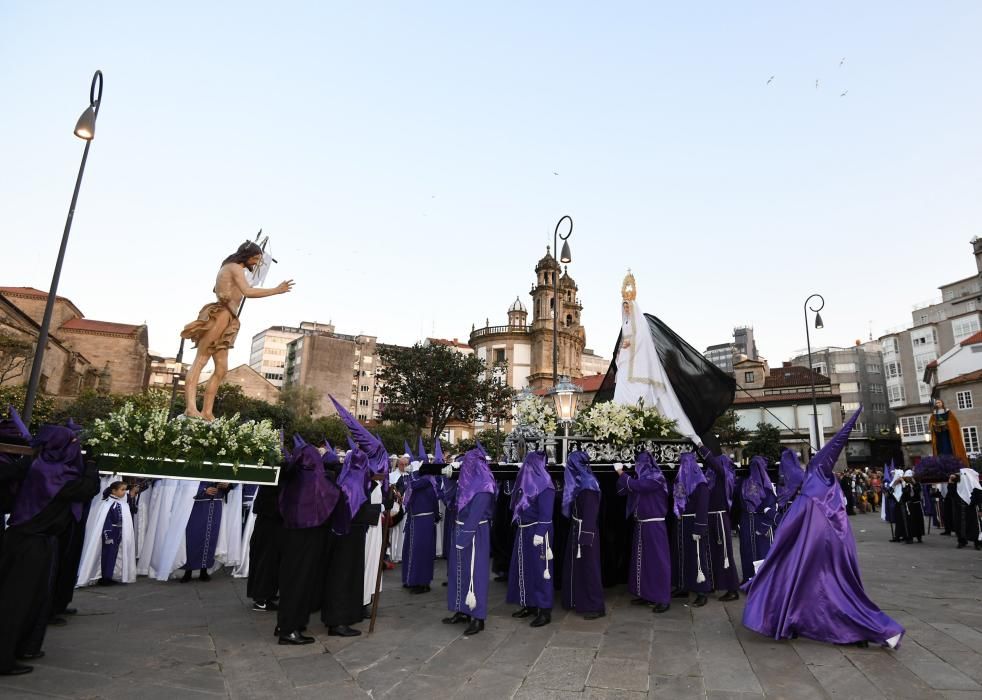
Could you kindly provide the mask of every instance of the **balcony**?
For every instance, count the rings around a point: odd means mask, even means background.
[[[490,326],[472,331],[471,339],[489,335],[505,333],[515,333],[528,334],[530,330],[528,326],[513,326],[504,325],[500,326]]]

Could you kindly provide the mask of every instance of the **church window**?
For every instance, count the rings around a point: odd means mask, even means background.
[[[746,384],[750,384],[754,383],[755,379],[755,373],[751,371],[747,371],[749,372],[745,372],[745,377],[744,379]]]
[[[505,349],[493,349],[493,359],[494,363],[502,363],[506,361],[505,353]]]
[[[554,309],[555,305],[555,300],[554,298],[550,298],[550,311],[552,311]]]
[[[566,326],[569,327],[572,325],[572,320],[573,320],[571,315],[567,315],[566,318]]]

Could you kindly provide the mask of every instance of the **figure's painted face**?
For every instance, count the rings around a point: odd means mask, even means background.
[[[944,402],[939,399],[934,402],[934,404],[936,409],[939,410],[943,410],[944,408]]]
[[[245,266],[252,272],[256,266],[259,265],[262,260],[262,254],[256,254],[249,258],[246,262]]]

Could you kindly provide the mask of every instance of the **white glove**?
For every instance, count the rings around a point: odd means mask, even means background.
[[[443,468],[442,473],[443,476],[448,478],[452,477],[453,471],[453,467],[450,463]]]
[[[701,538],[701,536],[697,534],[692,534],[692,537],[694,541],[699,542]]]
[[[623,471],[624,469],[624,464],[618,462],[613,464],[613,467],[619,476]]]
[[[542,545],[544,542],[544,538],[540,535],[534,535],[533,538],[533,545],[538,546]]]

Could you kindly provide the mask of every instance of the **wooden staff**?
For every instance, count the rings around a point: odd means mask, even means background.
[[[33,449],[29,446],[18,445],[7,443],[0,443],[0,453],[7,454],[25,455],[29,456],[33,454]]]

